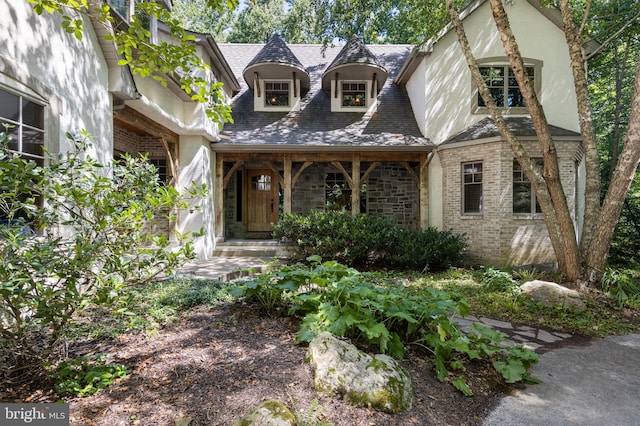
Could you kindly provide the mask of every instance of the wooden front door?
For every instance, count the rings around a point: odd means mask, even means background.
[[[249,169],[247,172],[247,231],[271,231],[273,223],[277,221],[278,199],[277,182],[275,174],[270,169]]]

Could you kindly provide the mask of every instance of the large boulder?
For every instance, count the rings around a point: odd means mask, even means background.
[[[239,421],[238,426],[295,426],[297,423],[295,417],[287,407],[280,402],[272,399],[264,402],[252,410]]]
[[[390,413],[397,413],[411,408],[414,397],[412,382],[408,373],[392,358],[384,354],[372,356],[362,352],[347,342],[338,339],[328,332],[324,332],[315,337],[309,345],[308,354],[308,359],[315,370],[315,377],[314,381],[316,390],[329,395],[344,395],[346,402],[356,406],[370,406],[375,409]]]
[[[533,300],[541,302],[547,306],[551,306],[557,304],[561,304],[572,307],[577,310],[582,310],[586,309],[586,305],[580,297],[580,293],[574,290],[567,288],[555,283],[538,280],[533,280],[525,283],[520,287],[521,291]]]

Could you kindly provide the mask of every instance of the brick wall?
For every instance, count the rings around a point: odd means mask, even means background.
[[[442,149],[439,154],[441,159],[443,172],[443,207],[444,229],[451,229],[456,233],[466,233],[468,240],[468,262],[473,263],[500,266],[555,262],[555,258],[541,214],[516,214],[512,213],[513,193],[513,153],[507,142],[492,142],[467,146]],[[483,212],[477,215],[462,214],[462,162],[483,161]],[[575,205],[575,164],[574,159],[579,143],[562,141],[556,144],[560,165],[561,180],[572,212]],[[541,157],[537,142],[526,142],[527,149],[537,157]]]
[[[117,153],[127,153],[133,156],[140,154],[148,154],[149,159],[167,159],[166,153],[161,143],[157,138],[139,134],[128,129],[121,127],[116,124],[114,127],[114,151]],[[167,218],[160,218],[144,227],[145,232],[156,235],[164,235],[169,236],[173,226]]]

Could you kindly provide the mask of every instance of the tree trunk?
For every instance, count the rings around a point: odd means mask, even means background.
[[[586,262],[588,284],[598,284],[605,268],[612,239],[624,201],[631,185],[640,161],[640,56],[636,70],[634,89],[629,116],[628,129],[618,161],[614,170],[598,221],[588,251]]]
[[[593,125],[592,111],[586,75],[586,61],[582,50],[583,40],[576,27],[569,0],[560,0],[560,8],[563,20],[564,32],[569,52],[576,94],[580,129],[585,156],[586,185],[585,190],[585,208],[582,233],[580,237],[580,250],[583,264],[588,250],[593,231],[597,223],[600,210],[600,192],[601,188],[600,173],[600,158],[597,146],[597,142]]]
[[[552,203],[552,209],[542,207],[546,222],[547,216],[554,217],[558,227],[547,228],[550,235],[558,229],[561,246],[556,251],[556,257],[564,257],[564,268],[561,270],[571,282],[577,281],[581,275],[578,247],[573,220],[561,182],[556,149],[543,108],[539,101],[529,78],[526,73],[524,63],[501,0],[490,0],[492,13],[506,53],[510,64],[524,98],[534,126],[542,152],[544,165],[544,178]],[[539,198],[544,196],[542,188],[535,193]]]

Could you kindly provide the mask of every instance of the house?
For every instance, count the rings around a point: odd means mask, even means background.
[[[554,262],[554,256],[532,188],[478,96],[454,32],[448,27],[423,46],[397,45],[366,45],[354,36],[343,46],[286,44],[277,34],[266,44],[218,44],[208,35],[194,34],[199,55],[212,66],[211,81],[223,81],[233,109],[234,122],[221,129],[207,118],[201,106],[193,102],[168,75],[168,87],[131,74],[127,67],[119,67],[114,46],[101,35],[112,30],[86,18],[88,34],[80,41],[61,30],[59,17],[48,15],[36,17],[27,2],[0,1],[0,13],[13,18],[0,23],[0,95],[20,98],[41,112],[39,124],[17,123],[40,133],[41,144],[56,152],[66,150],[64,131],[83,128],[97,136],[95,154],[104,163],[124,153],[146,152],[163,173],[168,183],[181,187],[193,181],[208,184],[210,196],[193,201],[202,208],[195,216],[182,211],[175,223],[164,224],[165,229],[183,232],[203,228],[206,233],[195,242],[199,258],[210,257],[216,244],[230,238],[268,238],[281,212],[306,213],[313,209],[340,209],[389,217],[398,223],[418,230],[431,226],[467,234],[471,262],[496,265]],[[541,7],[538,0],[522,0],[505,5],[535,87],[546,112],[559,153],[562,182],[575,218],[576,227],[580,227],[584,194],[584,172],[575,96],[561,20],[555,10]],[[496,101],[501,103],[509,125],[537,158],[539,154],[535,133],[517,86],[514,82],[486,0],[476,0],[461,13],[468,38]],[[120,20],[126,22],[131,13],[131,1],[111,1]],[[151,21],[150,28],[154,38],[167,40],[168,35],[162,23]],[[0,105],[0,117],[8,117],[2,101]]]
[[[119,65],[115,44],[103,37],[114,30],[92,17],[82,16],[84,23],[84,37],[80,40],[62,29],[60,15],[44,13],[38,17],[26,0],[0,0],[0,14],[8,18],[0,21],[0,121],[13,123],[13,149],[41,163],[46,161],[42,146],[55,153],[68,151],[71,147],[64,133],[84,129],[94,136],[92,156],[105,164],[124,154],[148,154],[149,160],[158,167],[163,180],[180,188],[195,182],[212,188],[215,158],[209,147],[210,142],[218,138],[219,126],[207,117],[202,105],[194,101],[181,89],[174,76],[165,76],[168,85],[164,88],[159,82],[132,74],[128,67]],[[193,33],[198,54],[211,68],[210,81],[223,81],[228,98],[240,88],[211,36]],[[181,232],[211,228],[213,221],[213,196],[191,201],[201,208],[194,214],[180,210],[174,223],[156,223],[153,230],[158,233]],[[132,15],[134,2],[127,0],[110,0],[116,25],[126,25]],[[215,244],[212,232],[206,232],[194,242],[199,258],[206,258],[212,254]],[[151,19],[149,24],[153,40],[170,40],[167,27]],[[164,0],[158,3],[169,9],[172,3]]]
[[[220,48],[243,87],[233,100],[235,123],[225,127],[222,138],[211,146],[217,157],[217,209],[223,211],[215,235],[227,237],[266,237],[279,212],[305,213],[313,209],[344,207],[354,213],[367,213],[391,217],[399,224],[418,229],[433,226],[468,235],[470,262],[498,265],[554,262],[555,258],[532,186],[520,168],[507,142],[502,138],[477,93],[454,31],[449,26],[422,47],[391,45],[365,45],[355,36],[343,48],[286,44],[276,35],[266,45],[220,44]],[[557,10],[543,8],[537,0],[508,3],[507,11],[557,144],[563,184],[578,227],[580,225],[584,194],[584,176],[576,101],[561,20]],[[462,19],[474,53],[498,104],[502,106],[508,125],[535,156],[541,158],[535,131],[509,66],[487,2],[479,0],[466,7]]]

